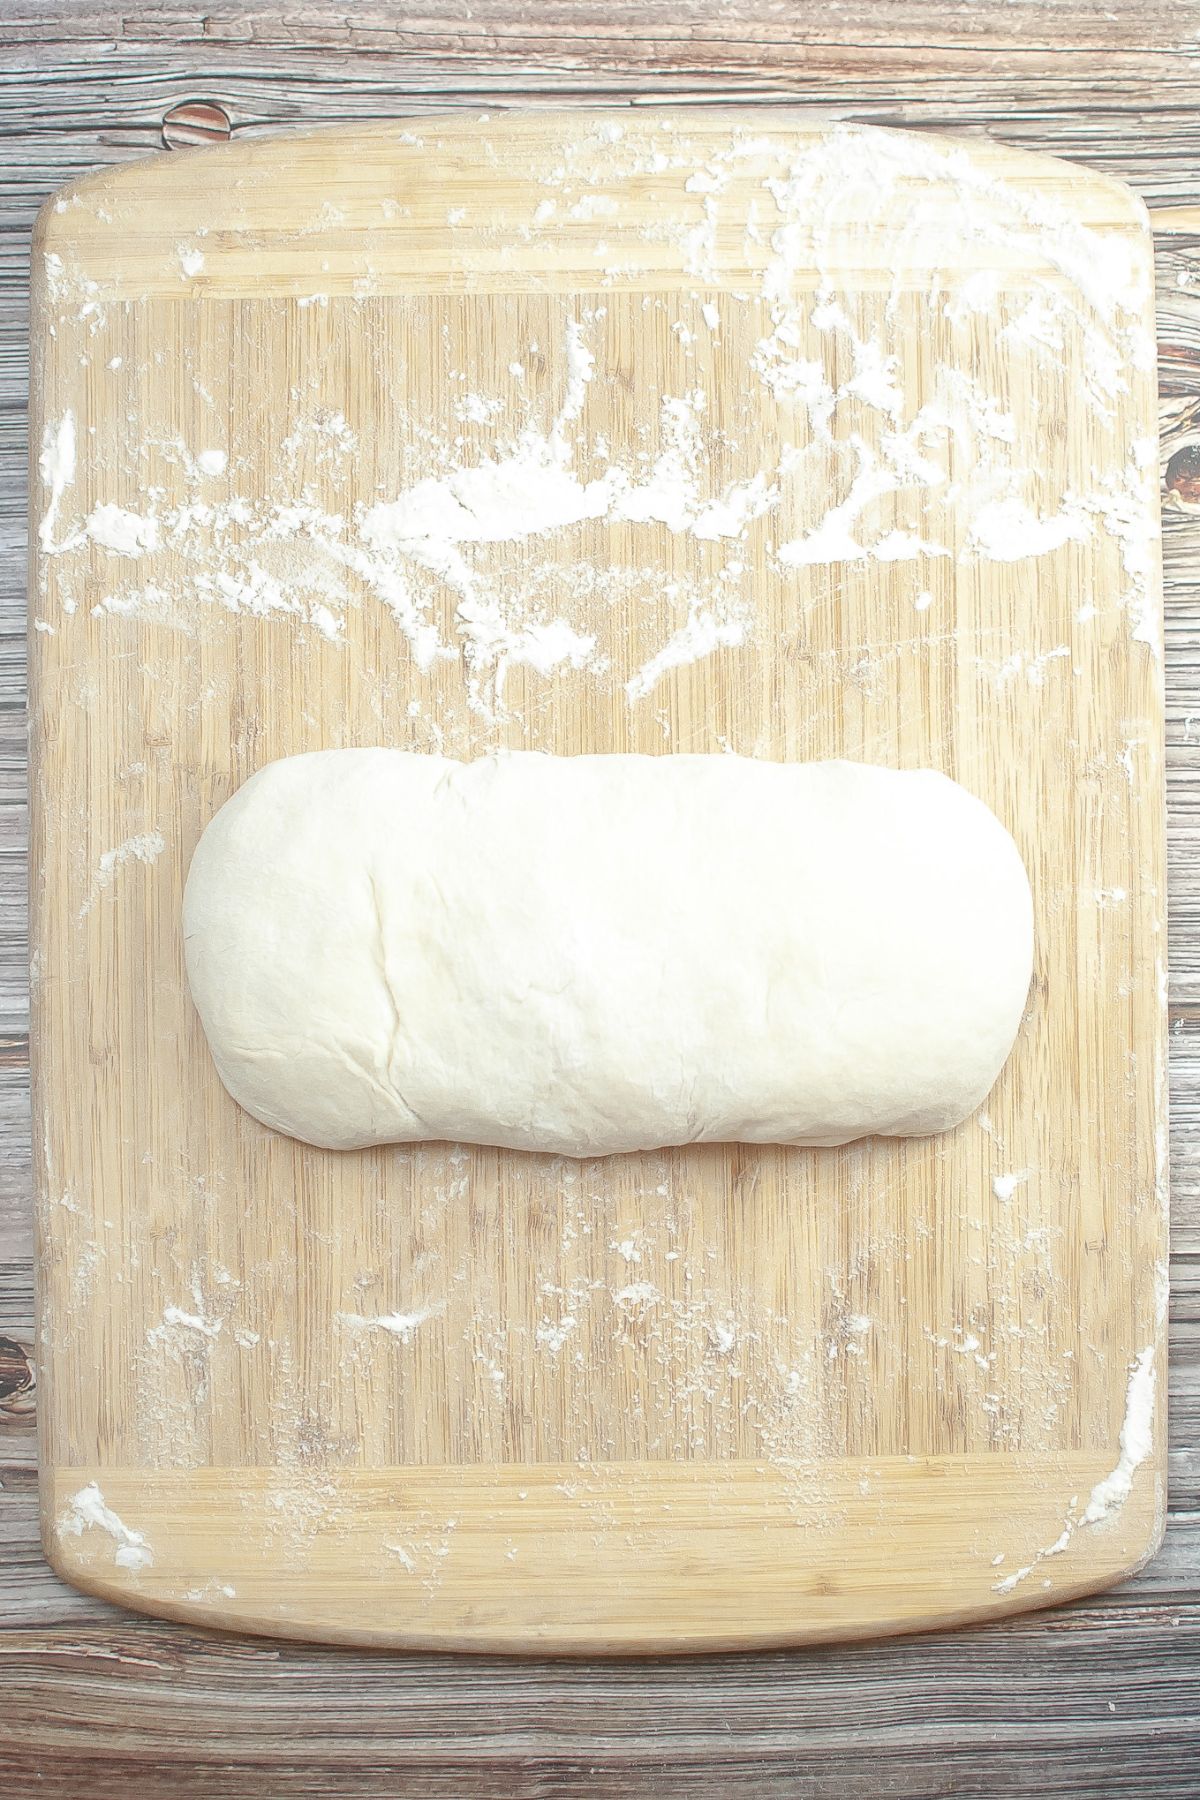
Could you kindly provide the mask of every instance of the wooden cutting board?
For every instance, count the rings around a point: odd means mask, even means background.
[[[1112,1583],[1153,1551],[1162,1525],[1166,1174],[1161,639],[1150,242],[1143,207],[1116,182],[992,145],[809,125],[783,111],[646,111],[463,118],[208,149],[114,169],[68,188],[43,213],[35,255],[33,702],[35,1085],[47,1553],[69,1580],[130,1605],[207,1624],[388,1645],[607,1651],[792,1643],[1008,1614]],[[182,977],[179,898],[193,844],[218,805],[269,758],[320,747],[380,743],[468,756],[493,747],[846,758],[943,769],[986,800],[1017,836],[1037,897],[1037,969],[1018,1047],[983,1111],[945,1137],[817,1151],[716,1147],[584,1162],[434,1145],[337,1156],[301,1146],[244,1117],[219,1086]]]

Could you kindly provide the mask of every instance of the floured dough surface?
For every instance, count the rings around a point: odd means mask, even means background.
[[[464,764],[437,756],[370,748],[284,758],[254,775],[213,818],[194,853],[183,908],[190,985],[223,1083],[260,1121],[316,1145],[335,1148],[440,1138],[583,1156],[707,1141],[837,1144],[868,1134],[928,1134],[962,1121],[986,1095],[1010,1050],[1025,1006],[1032,965],[1032,903],[1025,869],[1010,835],[983,803],[942,774],[841,763],[783,764],[723,755],[557,757],[517,751]]]

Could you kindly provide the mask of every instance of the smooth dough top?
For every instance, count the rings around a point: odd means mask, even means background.
[[[269,1126],[328,1149],[441,1138],[583,1157],[706,1141],[836,1145],[866,1134],[926,1134],[957,1124],[982,1101],[1009,1053],[1025,1007],[1032,966],[1032,902],[1027,874],[1011,836],[983,803],[944,775],[839,762],[784,764],[726,755],[493,755],[471,763],[383,748],[298,755],[263,767],[214,816],[194,853],[183,908],[190,985],[223,1083],[240,1105]]]

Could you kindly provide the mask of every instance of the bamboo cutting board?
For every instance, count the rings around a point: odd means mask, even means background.
[[[43,213],[35,257],[33,704],[35,1083],[47,1553],[69,1580],[137,1607],[230,1627],[408,1646],[609,1651],[798,1642],[1000,1615],[1112,1583],[1153,1551],[1164,1505],[1165,1140],[1161,639],[1150,247],[1143,208],[1115,182],[993,146],[804,124],[784,112],[647,112],[459,119],[208,149],[113,170],[70,187]],[[182,978],[179,901],[192,846],[218,805],[264,761],[301,750],[378,742],[468,756],[493,747],[846,758],[943,769],[987,801],[1017,836],[1035,887],[1038,964],[1018,1047],[983,1111],[945,1137],[816,1151],[714,1147],[582,1162],[438,1145],[336,1156],[279,1137],[240,1113],[218,1084]]]

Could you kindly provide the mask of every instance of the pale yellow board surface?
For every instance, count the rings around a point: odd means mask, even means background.
[[[396,1644],[604,1649],[794,1642],[1002,1614],[1112,1582],[1156,1545],[1163,1504],[1165,1149],[1162,723],[1150,248],[1142,207],[1116,183],[989,145],[806,127],[785,113],[498,116],[257,143],[153,160],[76,184],[45,211],[35,253],[33,700],[35,1075],[47,1549],[69,1579],[138,1607],[238,1627]],[[1018,838],[1037,898],[1037,969],[1018,1045],[984,1111],[946,1137],[817,1151],[718,1147],[582,1163],[438,1145],[336,1156],[278,1137],[239,1112],[217,1082],[184,984],[178,910],[191,848],[215,808],[264,761],[303,749],[379,743],[468,755],[492,747],[853,758],[943,769],[987,800]]]

